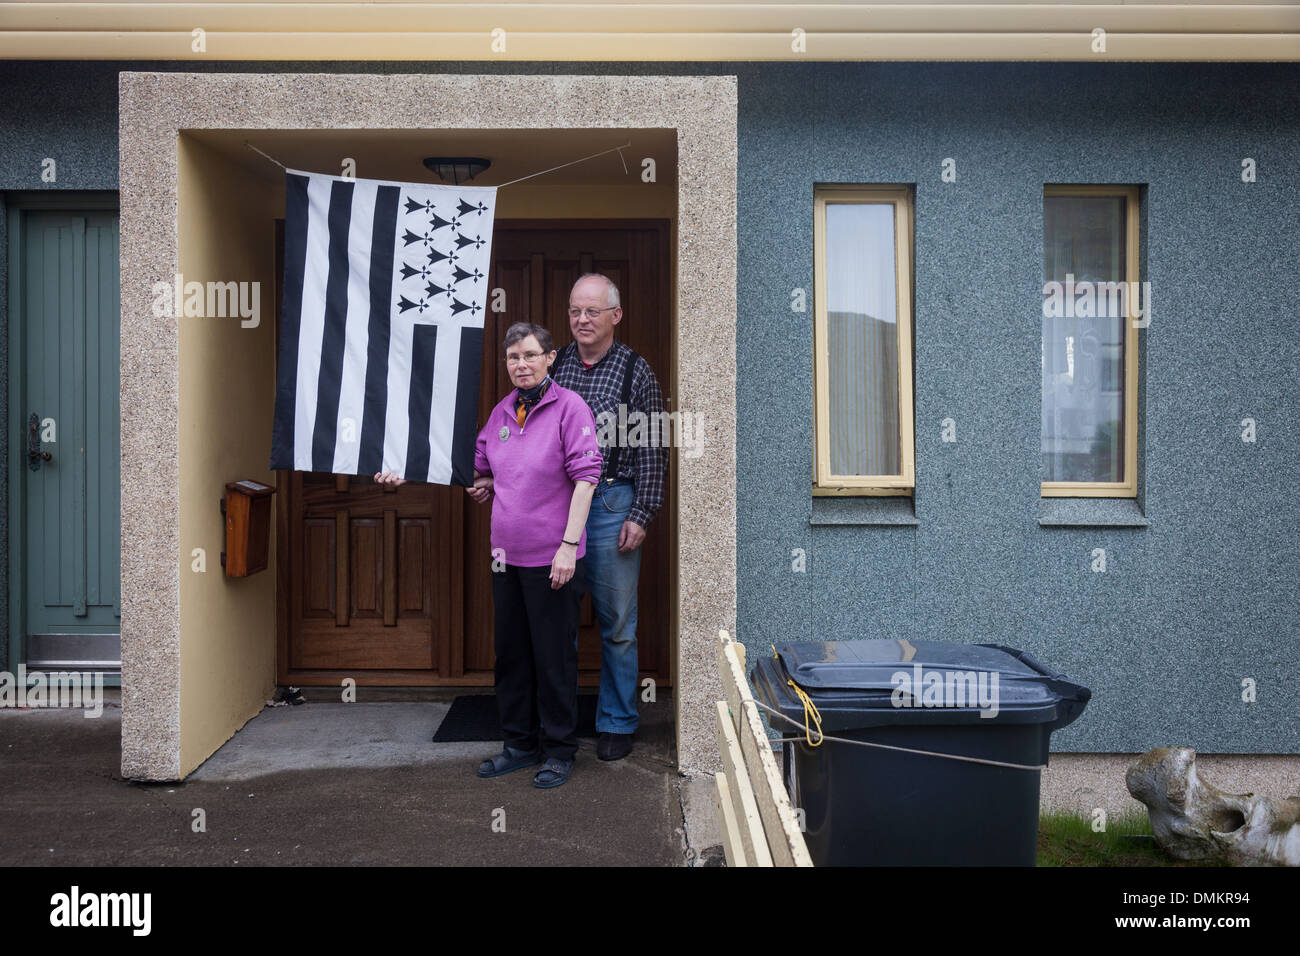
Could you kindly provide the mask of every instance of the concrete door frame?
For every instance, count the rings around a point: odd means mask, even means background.
[[[186,129],[384,129],[673,128],[678,135],[678,193],[675,307],[677,322],[677,410],[694,413],[704,427],[704,454],[678,457],[675,691],[679,765],[684,771],[715,766],[711,704],[721,693],[713,655],[718,628],[734,629],[736,602],[736,446],[735,409],[737,85],[735,76],[594,76],[121,73],[119,86],[122,316],[122,774],[144,780],[179,780],[197,764],[192,753],[182,765],[181,574],[192,573],[188,543],[181,540],[182,509],[213,506],[180,501],[179,319],[153,316],[153,284],[179,273],[178,136]],[[186,721],[226,720],[228,738],[247,717],[186,712]]]

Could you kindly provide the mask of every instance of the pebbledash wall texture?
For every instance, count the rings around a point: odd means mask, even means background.
[[[1003,643],[1026,650],[1093,689],[1093,701],[1080,720],[1052,738],[1056,751],[1131,752],[1182,742],[1208,753],[1300,751],[1300,513],[1294,494],[1300,474],[1299,348],[1294,333],[1300,298],[1300,67],[1056,65],[833,65],[747,73],[740,82],[738,333],[738,630],[755,652],[788,638],[901,638]],[[810,316],[790,313],[790,287],[807,284],[812,271],[812,184],[819,182],[915,183],[916,524],[884,524],[880,501],[814,501],[808,493],[812,362]],[[1149,280],[1154,308],[1142,338],[1137,504],[1040,498],[1042,196],[1044,183],[1143,183],[1142,279]],[[807,573],[791,574],[791,549],[807,548]],[[1247,156],[1262,171],[1256,183],[1240,179]],[[1241,441],[1244,418],[1258,422],[1258,441]],[[940,441],[944,418],[956,421],[957,442]],[[956,159],[957,181],[941,181],[941,162]],[[1091,553],[1106,548],[1107,571],[1092,572]],[[1241,699],[1245,677],[1258,683],[1255,703]]]
[[[1185,743],[1207,753],[1300,753],[1300,513],[1294,491],[1300,484],[1300,350],[1293,333],[1300,307],[1300,66],[1293,64],[748,64],[76,63],[0,62],[0,189],[41,189],[40,160],[55,145],[63,157],[58,188],[117,189],[118,71],[737,75],[738,79],[738,257],[736,375],[737,634],[754,655],[790,639],[900,638],[998,642],[1022,648],[1093,688],[1094,699],[1081,720],[1053,737],[1054,750],[1106,753]],[[791,289],[813,287],[813,184],[841,182],[915,185],[915,502],[811,497],[812,312],[791,312]],[[1042,199],[1044,183],[1142,184],[1142,278],[1152,284],[1151,324],[1141,335],[1139,494],[1135,503],[1040,498]],[[1241,182],[1241,161],[1257,162],[1257,182]],[[1255,444],[1240,439],[1245,417],[1258,423]],[[945,417],[956,421],[957,442],[940,441]],[[1106,572],[1091,571],[1092,550],[1107,551]],[[939,178],[946,158],[956,160],[956,182]],[[1257,700],[1242,701],[1242,680],[1257,682]],[[792,551],[803,548],[807,570],[792,570]],[[679,321],[709,322],[707,311]]]

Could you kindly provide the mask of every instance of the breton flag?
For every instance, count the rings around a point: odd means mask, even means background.
[[[472,486],[483,334],[496,188],[436,185],[355,179],[287,169],[283,291],[275,413],[270,468],[367,475],[387,470],[409,480]]]

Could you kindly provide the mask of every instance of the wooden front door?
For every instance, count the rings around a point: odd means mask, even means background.
[[[490,572],[490,506],[476,506],[461,488],[413,483],[385,492],[368,477],[281,471],[278,532],[281,631],[278,676],[280,683],[337,685],[347,675],[363,685],[491,685],[493,681],[493,613]],[[511,388],[500,347],[507,327],[515,321],[531,321],[551,330],[558,349],[571,341],[566,314],[570,286],[582,272],[601,271],[619,284],[625,316],[618,337],[650,361],[668,400],[673,394],[668,273],[668,224],[664,221],[502,221],[494,228],[491,288],[505,290],[505,312],[488,312],[481,377],[479,422]],[[668,498],[646,536],[639,593],[638,641],[641,671],[663,685],[669,680],[669,602],[675,504],[668,479]],[[579,637],[580,684],[593,687],[599,681],[600,639],[589,598],[584,597]]]

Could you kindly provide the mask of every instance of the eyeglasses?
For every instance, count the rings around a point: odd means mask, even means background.
[[[572,307],[568,309],[568,315],[570,319],[575,319],[584,314],[589,319],[593,320],[599,317],[600,313],[604,311],[608,311],[619,307],[619,306],[598,309],[590,307],[584,309],[580,309]]]
[[[522,363],[532,364],[545,354],[541,352],[527,352],[520,355],[514,353],[506,355],[506,361],[508,365],[516,365]]]

